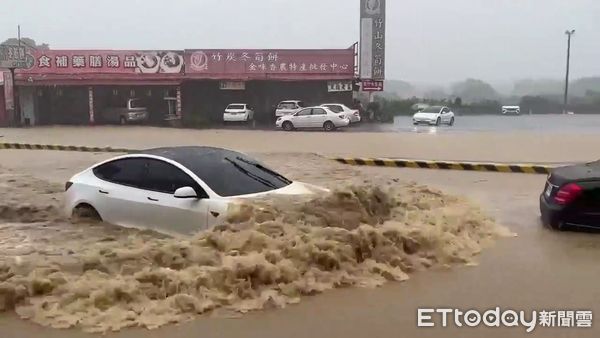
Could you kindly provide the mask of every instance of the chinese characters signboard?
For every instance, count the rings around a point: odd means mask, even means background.
[[[348,92],[353,91],[353,86],[352,81],[329,81],[328,84],[328,92]]]
[[[182,73],[184,65],[183,52],[171,51],[99,51],[89,50],[85,51],[63,50],[41,50],[34,53],[34,63],[27,69],[22,70],[18,73],[78,74],[76,73],[104,73],[115,74],[119,73],[146,74],[177,74]]]
[[[240,81],[268,79],[283,80],[354,80],[354,49],[307,50],[196,50],[176,51],[70,50],[36,50],[30,55],[31,61],[26,69],[18,69],[16,78],[23,83],[33,83],[59,81],[69,82],[84,81],[96,81],[104,83],[116,80],[133,81],[147,79],[155,81],[180,81],[184,78],[197,79],[207,79]]]
[[[363,80],[362,83],[362,90],[366,92],[378,92],[383,91],[384,87],[384,83],[383,81]]]
[[[354,72],[354,53],[352,49],[346,50],[186,50],[185,54],[186,66],[186,74],[193,74],[200,78],[222,77],[238,79],[293,78],[328,77],[334,78],[353,78]]]
[[[221,81],[220,84],[220,89],[223,90],[244,90],[246,89],[245,82],[241,81]]]
[[[0,45],[0,68],[28,68],[28,60],[31,64],[32,57],[29,55],[24,47],[9,45]]]
[[[384,80],[385,76],[385,29],[386,25],[385,6],[385,0],[361,0],[361,22],[360,29],[361,33],[360,42],[360,75],[362,79]]]

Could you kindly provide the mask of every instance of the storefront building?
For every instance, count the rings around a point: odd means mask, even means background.
[[[14,117],[8,116],[0,109],[0,123],[16,119],[22,125],[56,124],[104,124],[103,113],[112,107],[124,107],[129,99],[139,99],[149,111],[149,123],[159,125],[167,118],[180,118],[184,124],[192,126],[220,122],[226,105],[233,103],[246,103],[254,106],[256,121],[270,123],[276,104],[281,101],[293,99],[302,100],[309,104],[317,104],[329,102],[352,104],[355,75],[355,48],[345,49],[321,50],[195,50],[173,51],[55,50],[42,50],[30,51],[32,61],[29,68],[16,71],[15,80],[18,113]]]

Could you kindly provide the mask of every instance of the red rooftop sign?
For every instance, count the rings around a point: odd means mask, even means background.
[[[34,53],[33,64],[27,69],[20,70],[19,73],[35,73],[62,74],[85,73],[121,73],[142,74],[178,74],[182,72],[184,65],[183,52],[177,51],[138,51],[84,50],[39,50]]]
[[[185,50],[186,74],[194,78],[204,78],[253,79],[300,79],[321,78],[336,79],[340,78],[351,79],[354,75],[354,49],[345,50]]]
[[[354,78],[354,49],[325,50],[203,50],[165,51],[99,50],[35,50],[28,58],[27,68],[17,70],[17,79],[21,84],[52,83],[73,83],[108,84],[116,81],[143,82],[148,80],[160,82],[176,82],[186,79],[249,80],[257,79],[302,80],[318,79],[335,80],[346,80]]]

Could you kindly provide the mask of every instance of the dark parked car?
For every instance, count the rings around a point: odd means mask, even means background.
[[[106,108],[101,114],[102,121],[108,123],[118,123],[122,124],[135,123],[142,123],[148,120],[149,114],[147,108],[145,107],[140,99],[129,99],[121,105]]]
[[[549,177],[544,191],[540,197],[540,207],[543,223],[552,228],[558,230],[563,230],[569,227],[580,228],[589,228],[600,229],[600,161],[590,163],[558,168],[554,170]]]

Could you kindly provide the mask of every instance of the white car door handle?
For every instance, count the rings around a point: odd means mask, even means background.
[[[157,202],[160,200],[152,198],[151,197],[147,197],[147,199],[150,201]]]
[[[108,195],[109,193],[107,191],[99,190],[99,193]]]

